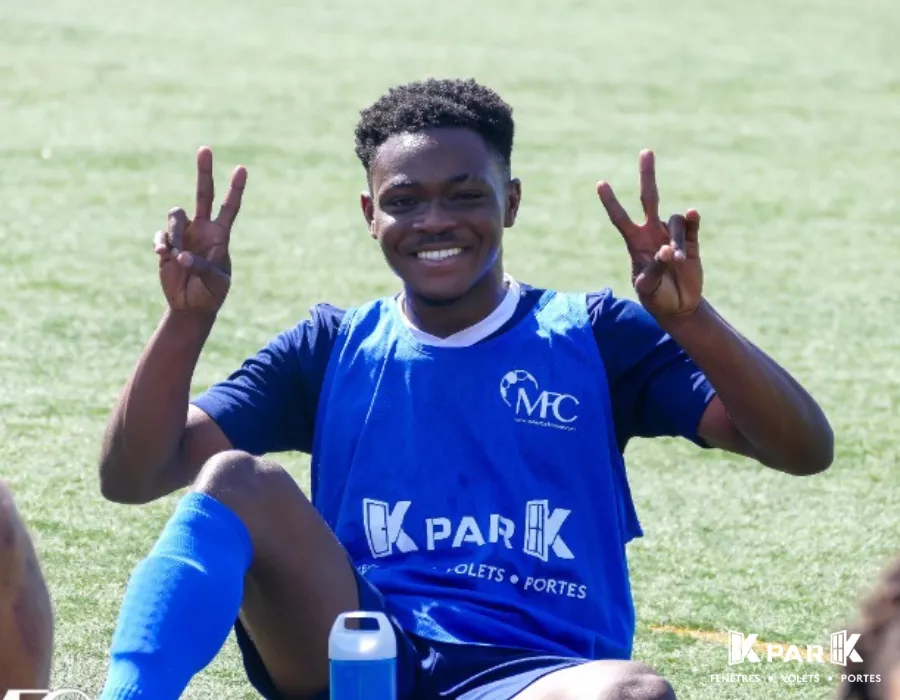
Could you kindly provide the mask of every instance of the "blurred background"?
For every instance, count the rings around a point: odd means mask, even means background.
[[[827,645],[829,633],[842,629],[875,576],[900,549],[900,486],[896,474],[900,377],[896,248],[900,151],[900,5],[893,0],[764,0],[754,3],[583,0],[466,0],[429,6],[413,0],[231,3],[191,0],[0,1],[0,328],[0,440],[6,456],[1,470],[33,532],[54,599],[58,624],[54,685],[98,692],[119,604],[131,570],[152,545],[178,496],[145,507],[115,506],[100,497],[95,465],[105,419],[164,307],[151,240],[173,205],[193,209],[196,147],[213,147],[219,196],[234,165],[248,166],[249,182],[232,241],[234,286],[195,375],[196,392],[224,377],[275,334],[303,319],[316,301],[348,306],[398,289],[366,231],[356,202],[366,180],[352,149],[357,113],[394,84],[427,77],[473,77],[495,89],[514,107],[518,127],[512,167],[525,189],[519,223],[505,237],[505,261],[511,274],[534,285],[586,291],[606,287],[630,297],[628,258],[593,191],[597,179],[608,179],[633,216],[639,216],[637,155],[645,147],[655,148],[663,214],[699,209],[706,296],[727,319],[796,375],[818,397],[837,431],[836,464],[824,475],[799,480],[675,440],[633,441],[626,455],[633,491],[647,537],[629,546],[639,624],[634,657],[662,671],[682,698],[832,698],[838,667],[781,663],[776,673],[818,673],[818,682],[720,683],[713,674],[727,674],[727,630],[757,633],[762,642]],[[252,698],[232,638],[212,666],[194,680],[186,698]],[[292,454],[283,460],[306,490],[309,460]]]

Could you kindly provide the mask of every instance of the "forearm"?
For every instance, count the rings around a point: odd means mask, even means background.
[[[734,427],[751,446],[755,457],[766,466],[793,474],[810,474],[822,471],[830,465],[833,457],[833,434],[826,416],[813,398],[789,373],[730,326],[707,302],[703,301],[698,309],[690,315],[659,321],[661,325],[685,351],[703,372],[717,393]]]
[[[177,467],[180,443],[185,430],[191,381],[201,351],[211,329],[214,317],[167,310],[141,356],[118,401],[109,420],[100,458],[101,491],[108,499],[120,502],[144,502],[163,495],[159,486]],[[171,491],[181,484],[173,484]]]

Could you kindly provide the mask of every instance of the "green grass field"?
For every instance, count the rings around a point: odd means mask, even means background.
[[[582,290],[609,286],[629,296],[627,255],[593,191],[596,180],[606,177],[637,216],[637,154],[642,147],[655,148],[664,211],[701,210],[707,297],[729,320],[791,370],[821,400],[837,432],[834,468],[816,478],[794,479],[678,441],[634,441],[627,455],[634,494],[647,536],[630,547],[639,621],[635,657],[661,669],[683,698],[827,698],[833,694],[833,667],[779,664],[774,673],[819,673],[820,683],[720,684],[709,675],[728,672],[726,646],[689,630],[758,632],[762,640],[800,644],[823,643],[853,614],[858,598],[900,547],[900,487],[896,479],[900,377],[896,246],[900,149],[900,5],[893,0],[763,0],[759,3],[580,0],[493,2],[470,0],[432,6],[410,0],[317,3],[99,0],[91,3],[0,1],[0,204],[0,277],[0,438],[6,454],[0,476],[9,482],[35,535],[55,602],[58,626],[54,686],[99,691],[118,606],[131,569],[151,547],[177,497],[142,508],[111,505],[99,496],[96,458],[106,415],[164,308],[150,240],[172,205],[193,206],[194,149],[208,143],[215,150],[220,194],[233,164],[246,164],[251,176],[233,242],[235,285],[196,373],[196,391],[223,377],[274,334],[304,318],[315,301],[349,305],[396,289],[358,214],[357,196],[365,181],[353,154],[352,132],[358,111],[394,83],[427,76],[473,76],[499,90],[516,108],[518,131],[514,168],[525,184],[520,222],[505,239],[507,269],[528,283]],[[220,656],[191,686],[186,698],[252,698],[231,639]],[[308,459],[286,455],[284,461],[305,488]]]

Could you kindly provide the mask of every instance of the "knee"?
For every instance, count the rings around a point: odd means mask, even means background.
[[[7,521],[12,519],[16,513],[12,494],[5,481],[0,478],[0,525],[5,525]]]
[[[628,670],[623,672],[607,691],[601,695],[599,700],[677,700],[673,687],[667,681],[650,667],[637,663],[633,663]]]
[[[298,492],[302,495],[292,477],[280,465],[239,450],[231,450],[214,455],[203,465],[193,487],[195,491],[209,495],[230,508],[249,525],[256,519],[265,516],[284,497]]]
[[[53,642],[53,611],[47,587],[27,527],[17,511],[11,490],[0,480],[0,693],[4,686],[46,688],[50,676]]]
[[[29,597],[38,600],[47,596],[46,587],[30,533],[17,509],[11,492],[4,482],[0,481],[0,593],[4,596],[25,591]]]
[[[24,526],[18,513],[11,492],[4,482],[0,480],[0,562],[5,563],[18,559],[22,543],[22,534],[24,530]],[[0,565],[0,570],[8,568]]]
[[[203,464],[192,489],[215,497],[224,496],[233,492],[236,496],[257,489],[263,469],[262,460],[248,453],[238,450],[230,450],[215,454]]]

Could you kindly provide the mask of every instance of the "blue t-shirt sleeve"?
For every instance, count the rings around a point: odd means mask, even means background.
[[[662,330],[651,315],[637,302],[615,297],[610,290],[588,295],[588,310],[595,338],[606,369],[619,448],[623,451],[631,437],[677,436],[685,438],[703,447],[708,447],[697,434],[700,420],[715,392],[703,373],[672,338]]]
[[[290,451],[311,453],[320,393],[332,349],[344,314],[343,310],[324,304],[312,307],[311,317],[277,336],[256,354],[248,359],[224,381],[215,384],[191,401],[209,415],[226,435],[234,448],[256,455]]]

